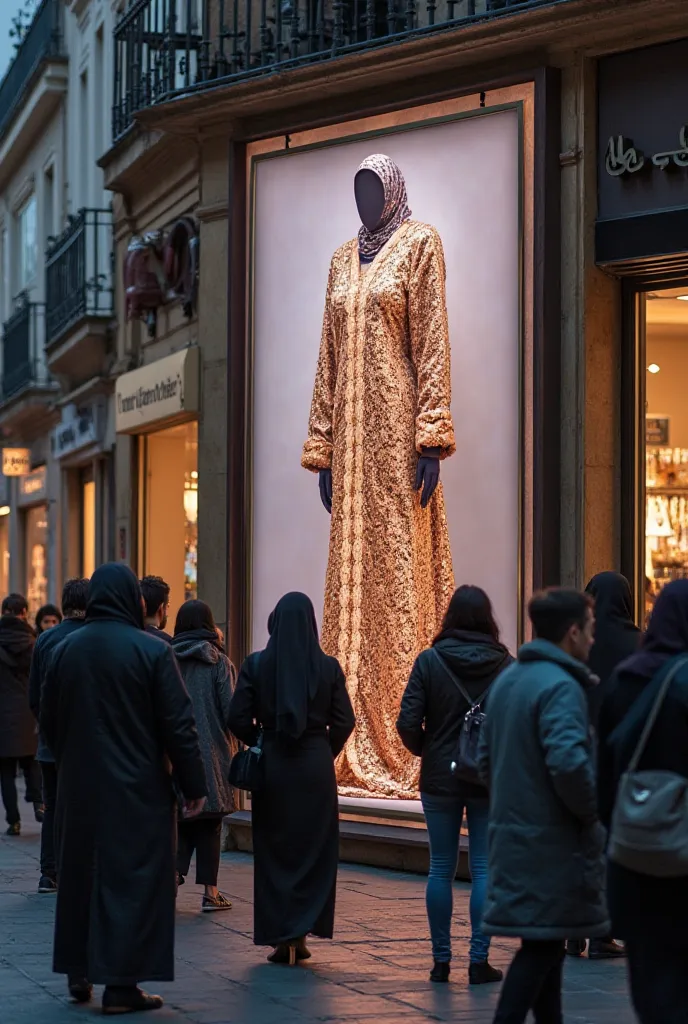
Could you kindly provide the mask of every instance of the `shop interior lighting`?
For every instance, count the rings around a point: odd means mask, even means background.
[[[650,373],[655,374],[659,372],[660,371],[660,367],[659,365],[655,363],[651,363],[647,368]]]
[[[0,506],[0,517],[3,516],[10,514],[11,509],[9,505],[3,505],[5,506]]]
[[[683,294],[676,296],[676,299],[680,301],[688,301],[688,294]]]

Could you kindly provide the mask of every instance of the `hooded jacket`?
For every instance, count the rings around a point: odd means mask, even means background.
[[[588,668],[552,643],[537,639],[519,649],[518,661],[502,674],[491,689],[486,718],[481,731],[479,754],[480,773],[490,787],[490,812],[488,838],[488,881],[483,924],[484,933],[538,940],[601,937],[610,932],[604,899],[604,830],[597,819],[596,789],[587,695],[592,682]]]
[[[456,754],[461,727],[469,705],[454,681],[437,660],[438,654],[474,702],[481,697],[496,678],[513,660],[507,649],[487,634],[456,631],[421,653],[416,660],[403,697],[396,728],[406,748],[421,759],[420,791],[427,794],[467,798],[488,796],[483,786],[457,781],[451,774],[450,765]],[[487,709],[489,697],[483,703],[483,710]]]
[[[232,789],[228,782],[231,757],[238,747],[228,729],[229,706],[236,682],[236,669],[218,646],[216,635],[203,630],[194,630],[175,635],[170,641],[192,703],[206,778],[208,798],[203,813],[207,816],[231,813],[235,809]]]
[[[26,620],[10,615],[5,615],[0,618],[0,758],[26,757],[35,755],[37,747],[37,728],[29,704],[29,674],[32,654],[35,643],[35,633]]]

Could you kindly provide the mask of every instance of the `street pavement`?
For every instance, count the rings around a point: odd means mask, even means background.
[[[150,987],[165,997],[165,1009],[150,1015],[151,1022],[190,1022],[194,1024],[413,1024],[432,1021],[480,1024],[491,1023],[499,986],[468,988],[466,972],[469,886],[456,884],[454,925],[455,955],[451,985],[431,985],[427,979],[430,957],[424,902],[424,880],[418,876],[345,865],[340,869],[335,941],[312,940],[313,959],[306,965],[292,968],[266,964],[266,950],[252,946],[252,861],[249,855],[223,854],[220,886],[234,903],[231,912],[200,914],[200,890],[188,881],[179,893],[176,951],[176,982]],[[63,978],[51,973],[52,927],[55,897],[38,895],[38,827],[31,821],[21,838],[0,837],[0,1023],[14,1024],[85,1024],[99,1012],[99,995],[90,1007],[70,1005]],[[565,971],[565,1024],[631,1024],[634,1020],[627,995],[625,963],[581,960],[567,961]],[[505,969],[514,946],[508,940],[494,943],[490,961]]]

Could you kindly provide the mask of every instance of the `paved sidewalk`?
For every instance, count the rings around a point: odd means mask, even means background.
[[[343,865],[340,872],[336,937],[332,943],[312,941],[313,957],[308,966],[292,968],[267,965],[264,950],[252,946],[252,861],[248,855],[225,854],[222,861],[221,886],[235,904],[232,912],[200,915],[200,890],[188,883],[179,891],[177,940],[177,979],[174,984],[151,987],[166,998],[166,1008],[150,1016],[151,1023],[234,1024],[418,1024],[429,1021],[451,1021],[457,1024],[490,1024],[498,992],[495,986],[473,989],[467,987],[468,886],[456,886],[454,972],[449,986],[433,986],[428,982],[429,952],[422,877]],[[86,1008],[69,1005],[63,979],[50,971],[54,897],[38,895],[38,827],[31,823],[19,839],[0,838],[0,1021],[15,1024],[75,1024],[95,1019],[100,1002]],[[624,962],[567,961],[565,992],[566,1024],[634,1024],[627,996]],[[505,968],[510,958],[510,942],[496,942],[490,959]]]

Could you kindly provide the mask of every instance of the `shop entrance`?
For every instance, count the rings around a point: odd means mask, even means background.
[[[162,576],[170,586],[170,625],[172,628],[178,608],[184,601],[197,598],[198,428],[197,422],[191,422],[139,436],[139,573]]]
[[[668,287],[654,287],[635,293],[636,353],[635,407],[643,413],[635,418],[636,446],[634,500],[637,517],[634,533],[634,575],[636,586],[636,607],[639,623],[646,623],[659,591],[671,580],[688,578],[688,401],[688,288],[687,284]]]

